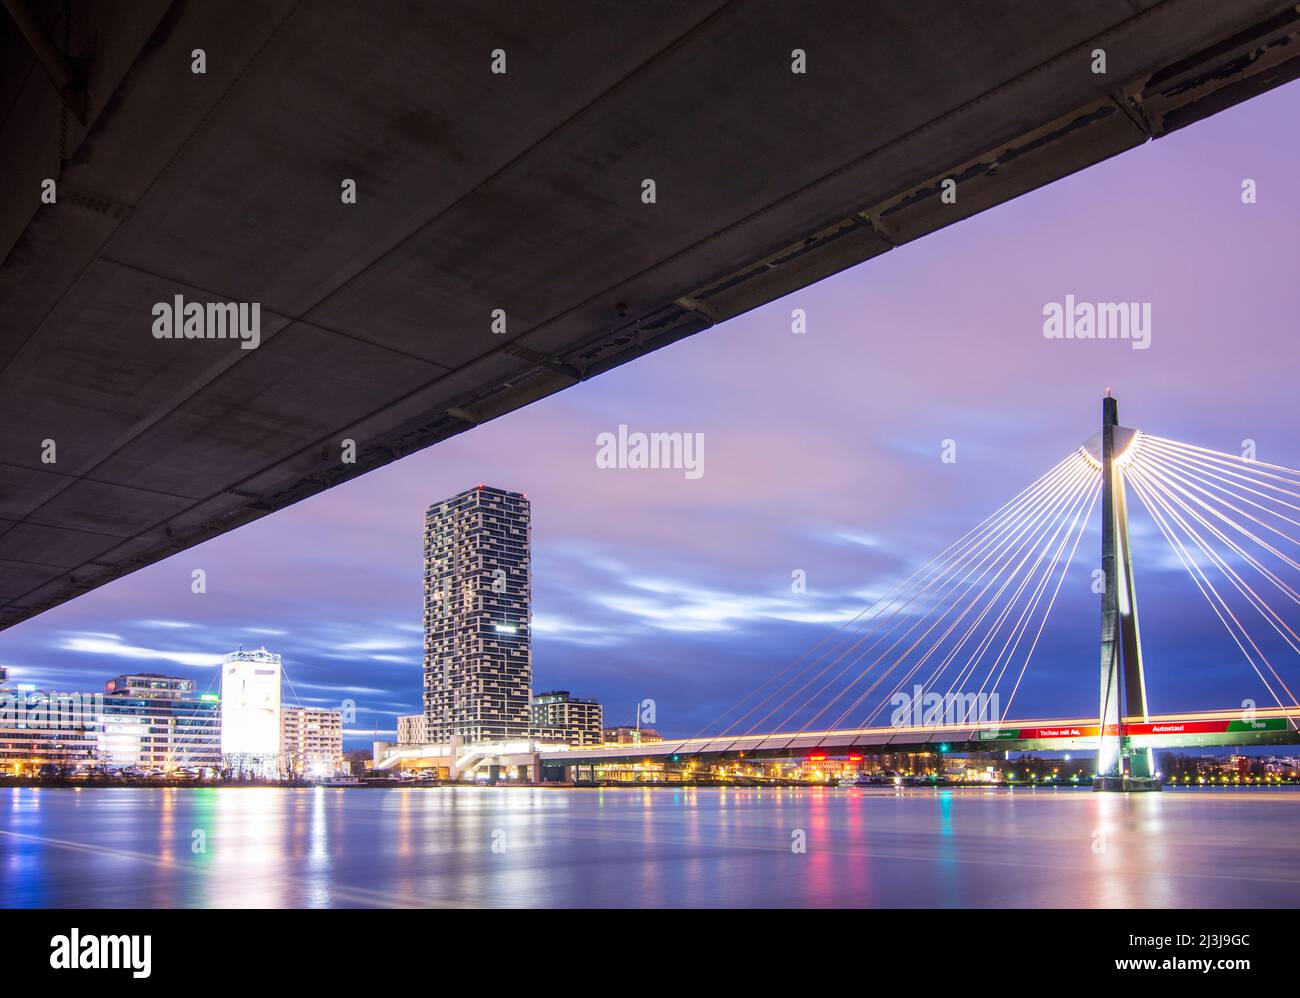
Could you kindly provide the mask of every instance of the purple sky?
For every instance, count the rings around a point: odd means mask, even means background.
[[[1300,468],[1295,402],[1297,281],[1294,266],[1300,133],[1277,123],[1300,120],[1300,85],[1291,85],[918,241],[601,377],[160,563],[0,634],[0,658],[14,681],[64,689],[95,689],[119,671],[163,671],[216,683],[216,658],[241,643],[279,650],[300,702],[333,705],[350,696],[360,707],[350,746],[394,731],[396,715],[420,710],[421,526],[426,505],[480,481],[530,493],[534,515],[534,690],[560,687],[603,701],[607,724],[631,722],[636,701],[653,697],[664,733],[691,735],[894,582],[931,557],[1096,431],[1102,390],[1113,386],[1125,425],[1234,453],[1252,437],[1263,461]],[[1153,711],[1236,706],[1246,697],[1269,699],[1139,507],[1132,520],[1150,700]],[[1098,614],[1087,582],[1098,557],[1096,532],[1086,536],[1012,713],[1018,716],[1078,716],[1096,710]],[[1124,341],[1051,341],[1042,336],[1042,306],[1071,292],[1079,300],[1152,302],[1152,347],[1140,352]],[[633,430],[703,432],[706,472],[597,470],[595,436],[624,423]],[[807,335],[790,333],[792,308],[808,313]],[[190,571],[207,571],[208,593],[190,593]],[[1258,183],[1258,204],[1240,202],[1245,177]],[[808,593],[789,592],[796,567],[807,572]],[[940,444],[957,441],[957,463],[940,462]],[[1295,685],[1300,677],[1294,655],[1280,670]]]

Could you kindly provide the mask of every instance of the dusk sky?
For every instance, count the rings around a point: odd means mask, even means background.
[[[1277,122],[1300,122],[1300,84],[1293,84],[948,228],[609,373],[162,562],[0,633],[0,659],[16,682],[44,688],[96,690],[121,671],[155,671],[194,677],[201,689],[217,688],[220,655],[261,643],[285,656],[287,702],[333,706],[350,697],[359,706],[347,747],[394,735],[396,716],[421,710],[421,529],[427,505],[480,482],[529,493],[533,509],[534,691],[561,687],[604,703],[606,724],[632,723],[636,701],[652,697],[665,735],[692,735],[1097,432],[1103,390],[1113,387],[1124,425],[1235,454],[1250,437],[1261,460],[1297,469],[1296,322],[1300,301],[1293,254],[1300,225],[1300,131]],[[1229,707],[1269,698],[1136,500],[1131,517],[1151,710]],[[1075,717],[1097,712],[1099,611],[1088,584],[1100,547],[1095,529],[1086,534],[1014,707],[1016,717]],[[1042,308],[1070,294],[1080,300],[1151,302],[1152,344],[1045,339]],[[704,434],[704,476],[691,481],[682,471],[598,469],[595,437],[623,425],[631,430]],[[1274,661],[1293,687],[1300,682],[1300,655]],[[192,569],[207,571],[207,593],[190,592]],[[807,334],[791,333],[793,308],[807,312]],[[1256,181],[1258,203],[1242,204],[1242,180]],[[791,593],[793,570],[806,571],[807,593]],[[942,441],[956,441],[956,463],[940,461]]]

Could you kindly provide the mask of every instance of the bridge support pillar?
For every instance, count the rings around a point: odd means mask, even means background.
[[[1117,401],[1108,392],[1103,401],[1101,442],[1102,506],[1102,566],[1104,581],[1102,604],[1099,746],[1094,791],[1160,791],[1160,780],[1155,776],[1151,749],[1132,750],[1124,731],[1124,716],[1147,719],[1148,713],[1129,540],[1125,490],[1116,452],[1116,431],[1119,427]],[[1126,431],[1126,442],[1131,446],[1132,432]]]

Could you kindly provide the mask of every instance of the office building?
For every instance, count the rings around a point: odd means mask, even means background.
[[[281,771],[290,775],[326,776],[339,772],[343,767],[343,731],[342,710],[300,707],[284,707],[281,711]]]
[[[222,668],[221,689],[221,749],[226,766],[251,775],[275,776],[278,771],[281,731],[281,656],[263,649],[239,650],[224,657]]]
[[[531,663],[530,506],[526,495],[480,485],[429,507],[426,514],[424,540],[424,704],[430,742],[447,743],[454,735],[469,743],[528,738],[531,730]]]
[[[38,691],[0,692],[0,773],[34,775],[47,770],[95,768],[170,771],[184,768],[213,769],[220,767],[220,706],[216,694],[193,696],[193,682],[178,677],[150,676],[119,677],[106,683],[106,694]]]
[[[63,769],[88,766],[96,762],[103,695],[41,691],[2,691],[0,695],[0,775],[37,775],[49,768]]]
[[[594,700],[575,698],[568,691],[558,690],[541,693],[534,697],[532,703],[532,717],[535,728],[539,730],[558,730],[570,746],[598,746],[603,745],[602,709],[600,704]]]
[[[144,699],[181,699],[194,697],[195,685],[193,680],[153,673],[123,674],[105,683],[105,693],[110,696],[131,696]],[[219,698],[213,694],[211,700],[215,703]]]
[[[216,694],[195,695],[194,681],[183,678],[148,673],[120,676],[107,682],[97,733],[97,761],[107,767],[170,771],[178,769],[216,769],[221,766],[222,706]]]

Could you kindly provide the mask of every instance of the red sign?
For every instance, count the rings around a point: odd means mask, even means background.
[[[1079,738],[1097,737],[1099,733],[1099,726],[1064,726],[1060,727],[1040,728],[1021,728],[1018,737],[1022,739]],[[1109,725],[1107,733],[1114,733],[1114,725]]]
[[[1230,722],[1225,720],[1143,723],[1126,724],[1124,730],[1127,735],[1224,733],[1228,731]]]

